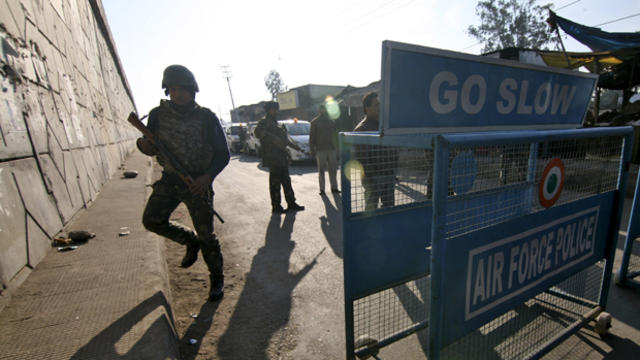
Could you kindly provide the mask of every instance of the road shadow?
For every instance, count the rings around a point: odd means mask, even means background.
[[[280,340],[272,338],[289,323],[292,304],[292,292],[297,285],[316,264],[316,258],[296,273],[290,273],[289,268],[289,260],[296,243],[291,238],[296,213],[286,213],[282,222],[281,215],[276,214],[272,215],[266,231],[264,247],[260,248],[254,258],[243,289],[231,318],[226,332],[222,335],[218,344],[218,354],[221,359],[268,359],[268,349],[270,345]],[[289,351],[293,349],[284,349],[278,348],[282,351]]]
[[[94,337],[85,345],[78,350],[70,359],[75,360],[96,359],[96,355],[104,359],[174,359],[171,354],[179,355],[173,328],[174,321],[172,312],[167,300],[162,292],[158,291],[122,316]],[[128,337],[133,327],[158,308],[162,308],[162,315],[158,317],[137,342],[124,354],[115,347],[121,341],[127,344]],[[66,341],[62,337],[60,341]]]
[[[197,356],[203,340],[213,323],[213,319],[219,306],[220,302],[219,301],[214,303],[210,302],[206,302],[201,306],[200,310],[197,314],[197,316],[187,330],[180,341],[180,352],[182,360],[194,360]],[[192,340],[196,342],[192,344]]]
[[[332,203],[327,195],[321,196],[325,207],[325,215],[323,215],[319,218],[322,232],[334,253],[337,256],[341,259],[343,258],[343,246],[342,235],[341,196],[338,194],[332,193],[334,202]]]

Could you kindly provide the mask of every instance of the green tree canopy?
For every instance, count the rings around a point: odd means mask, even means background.
[[[547,50],[549,44],[556,50],[559,45],[559,37],[553,33],[545,21],[547,17],[548,9],[552,8],[552,4],[541,5],[535,5],[535,0],[479,0],[476,6],[476,13],[480,18],[481,22],[480,26],[468,26],[467,33],[484,44],[482,51],[484,53],[506,48],[513,47]]]
[[[272,100],[276,100],[277,94],[287,91],[287,87],[284,83],[278,71],[274,69],[272,69],[265,78],[265,85],[268,89],[272,96]]]

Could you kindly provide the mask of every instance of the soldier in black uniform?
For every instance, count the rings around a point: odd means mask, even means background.
[[[291,181],[288,166],[289,161],[286,149],[287,146],[300,150],[299,146],[290,141],[285,127],[278,126],[276,116],[279,110],[278,102],[270,101],[266,103],[264,108],[266,113],[265,117],[259,121],[254,133],[261,143],[261,147],[263,156],[263,165],[269,167],[269,186],[273,213],[283,213],[286,211],[296,211],[304,210],[304,206],[297,204],[295,200],[295,195],[291,185]],[[281,185],[284,191],[285,199],[288,205],[286,210],[281,205],[281,198],[280,189]]]
[[[212,111],[195,103],[195,94],[199,89],[193,74],[186,67],[179,65],[171,65],[164,70],[162,86],[171,100],[161,100],[160,105],[149,112],[148,127],[155,137],[176,159],[194,180],[191,184],[186,184],[174,169],[163,162],[162,158],[158,159],[163,168],[162,177],[153,186],[153,190],[143,214],[143,224],[149,230],[186,246],[187,250],[180,266],[185,268],[191,266],[197,259],[197,254],[200,249],[210,272],[211,287],[208,301],[216,301],[222,298],[224,289],[223,260],[219,243],[213,231],[213,219],[214,215],[212,182],[228,163],[230,157],[225,135],[219,120]],[[185,203],[191,216],[195,231],[169,221],[170,215],[181,202]],[[151,156],[156,155],[156,150],[149,140],[143,137],[137,140],[138,148],[145,154]]]

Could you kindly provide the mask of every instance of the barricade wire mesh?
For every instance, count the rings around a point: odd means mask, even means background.
[[[598,301],[599,289],[604,264],[598,263],[559,283],[545,292],[541,293],[502,315],[492,320],[471,333],[457,340],[443,349],[441,354],[443,359],[521,359],[526,358],[543,344],[578,320],[593,307],[586,302],[572,300],[570,296],[593,302]],[[547,356],[553,357],[553,352]]]
[[[544,210],[539,199],[539,185],[545,168],[552,159],[559,158],[564,166],[564,181],[562,189],[554,207],[616,189],[624,137],[619,136],[604,137],[548,142],[459,147],[450,150],[446,231],[447,238],[452,238],[522,216]],[[523,358],[589,311],[598,299],[603,268],[602,264],[596,264],[532,298],[443,349],[443,358]],[[351,145],[351,159],[343,166],[351,191],[351,213],[367,212],[375,209],[388,210],[407,205],[422,206],[431,205],[433,177],[433,151],[428,149],[384,146],[380,145]],[[367,338],[383,341],[428,319],[430,292],[430,276],[392,287],[353,301],[354,340]]]
[[[351,160],[346,166],[347,178],[350,179],[352,212],[354,213],[373,210],[379,208],[389,208],[396,206],[424,202],[431,199],[431,175],[433,160],[433,154],[431,150],[372,145],[353,145]]]
[[[379,342],[408,329],[419,323],[426,321],[428,317],[430,297],[429,293],[430,283],[430,277],[426,276],[393,287],[353,301],[354,311],[354,338],[357,342],[365,338],[374,339]]]
[[[555,206],[567,203],[616,189],[623,142],[623,137],[596,138],[539,143],[528,143],[479,147],[457,148],[450,152],[449,203],[447,210],[447,234],[449,238],[490,226],[524,215],[544,210],[539,199],[539,185],[543,180],[543,172],[551,159],[559,158],[564,166],[564,183]]]

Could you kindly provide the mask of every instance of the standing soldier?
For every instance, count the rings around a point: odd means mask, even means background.
[[[149,230],[186,246],[186,252],[180,267],[189,268],[197,259],[198,250],[202,250],[203,258],[209,268],[211,285],[208,301],[216,301],[222,298],[224,289],[223,260],[219,243],[213,231],[213,219],[214,215],[212,182],[228,163],[230,158],[225,136],[219,120],[212,111],[195,103],[195,95],[199,90],[193,74],[186,67],[179,65],[172,65],[164,69],[162,87],[171,100],[161,100],[159,106],[151,110],[149,114],[148,128],[154,136],[155,140],[163,145],[176,159],[188,173],[194,181],[188,184],[183,181],[176,170],[159,157],[158,159],[163,168],[162,177],[153,186],[153,190],[143,214],[143,224]],[[170,215],[181,202],[186,204],[196,231],[169,221]],[[143,137],[138,139],[137,146],[145,154],[151,156],[158,154],[153,144],[149,139]]]
[[[295,201],[295,195],[291,185],[291,181],[288,166],[289,159],[286,150],[287,145],[300,151],[300,147],[290,141],[285,128],[278,126],[276,117],[279,110],[278,102],[268,101],[264,107],[266,114],[264,118],[260,120],[254,131],[255,136],[260,140],[263,157],[263,165],[269,167],[269,186],[272,208],[272,213],[284,213],[285,211],[294,211],[304,210],[304,206],[299,205]],[[281,201],[280,186],[284,191],[285,199],[288,205],[286,210],[281,206]]]
[[[337,184],[337,168],[336,133],[336,126],[333,120],[330,119],[327,111],[326,104],[322,103],[319,109],[319,115],[311,121],[311,127],[310,131],[309,144],[311,155],[316,158],[319,178],[319,195],[325,195],[325,170],[328,170],[331,189],[332,193],[340,193]]]

